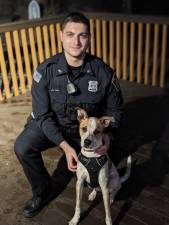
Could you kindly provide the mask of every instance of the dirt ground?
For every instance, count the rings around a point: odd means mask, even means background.
[[[14,153],[13,148],[14,143],[15,139],[22,129],[25,123],[27,117],[31,111],[31,98],[29,93],[24,96],[17,97],[7,101],[9,103],[1,103],[0,106],[0,157],[0,225],[41,225],[58,224],[56,221],[58,221],[58,217],[60,214],[59,224],[65,224],[68,219],[66,215],[60,207],[57,202],[59,199],[55,201],[55,203],[52,202],[48,207],[47,214],[45,212],[46,209],[44,209],[44,213],[34,219],[25,219],[22,215],[22,208],[27,200],[31,197],[30,187],[24,175],[21,167]],[[51,149],[45,152],[43,155],[46,166],[51,174],[56,167],[57,162],[62,154],[60,151]],[[61,212],[57,216],[57,218],[51,215],[56,214],[56,210]],[[68,204],[68,198],[64,201],[66,201]],[[64,203],[62,198],[62,200],[62,206]]]

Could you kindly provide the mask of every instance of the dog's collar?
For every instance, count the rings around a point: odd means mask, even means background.
[[[99,166],[102,167],[108,159],[107,156],[108,155],[102,155],[99,157],[87,157],[81,153],[79,153],[78,157],[80,162],[83,161],[83,165],[86,164],[86,165],[92,160],[96,160]]]
[[[92,151],[93,150],[88,150],[85,148],[82,149],[86,152],[94,152],[94,150]]]

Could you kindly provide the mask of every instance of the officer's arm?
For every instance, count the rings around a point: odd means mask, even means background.
[[[56,123],[53,119],[53,114],[51,110],[50,109],[50,102],[47,84],[46,74],[42,72],[40,72],[36,70],[34,73],[33,77],[32,92],[32,102],[33,116],[37,123],[37,124],[44,133],[48,138],[50,140],[56,144],[57,145],[59,145],[64,139],[61,132],[60,132]]]
[[[109,79],[106,91],[105,98],[105,102],[104,100],[105,105],[104,110],[105,108],[105,115],[109,116],[113,116],[115,120],[115,122],[111,123],[107,130],[108,133],[110,138],[113,139],[113,138],[116,134],[121,122],[123,113],[122,108],[123,100],[122,93],[120,87],[119,82],[116,76],[116,73],[112,71],[111,72],[111,77],[109,74]]]

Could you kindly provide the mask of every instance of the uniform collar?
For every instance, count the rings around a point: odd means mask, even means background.
[[[58,61],[57,66],[56,75],[59,76],[57,75],[62,75],[68,73],[69,69],[68,70],[68,66],[64,53],[65,52],[61,53]],[[85,74],[91,75],[95,76],[92,69],[91,62],[91,58],[89,54],[87,53],[86,53],[83,65],[82,66],[81,72]]]
[[[64,53],[61,53],[58,61],[57,66],[56,75],[62,75],[68,73],[68,66]]]

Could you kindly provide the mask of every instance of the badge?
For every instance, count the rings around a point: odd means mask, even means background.
[[[33,79],[38,83],[39,83],[42,77],[42,75],[36,70],[35,70],[33,75]]]
[[[114,74],[112,79],[112,83],[118,93],[120,91],[120,87],[119,82],[117,78],[116,74]]]
[[[93,92],[97,92],[98,90],[98,81],[89,81],[88,90],[88,91]]]

